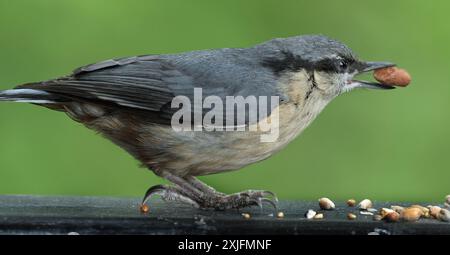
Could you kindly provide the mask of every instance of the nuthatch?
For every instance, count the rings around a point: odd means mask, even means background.
[[[355,88],[391,89],[392,87],[373,82],[352,80],[356,74],[395,65],[387,62],[365,62],[357,59],[354,53],[344,44],[321,35],[310,35],[270,40],[249,48],[228,48],[162,55],[149,55],[109,60],[76,69],[71,75],[51,80],[21,85],[13,89],[0,92],[0,101],[28,102],[67,113],[71,118],[100,133],[124,149],[157,175],[170,181],[173,185],[157,185],[149,188],[142,203],[156,193],[165,200],[173,200],[185,202],[200,208],[230,209],[262,204],[266,202],[276,206],[277,199],[273,192],[261,190],[250,190],[229,195],[218,192],[195,177],[239,169],[245,166],[265,159],[279,151],[303,131],[333,98]],[[194,100],[194,88],[202,89],[202,99],[210,96],[224,100],[230,96],[279,98],[279,104],[269,109],[266,115],[257,118],[274,119],[276,111],[278,133],[275,140],[268,142],[260,142],[261,131],[208,131],[176,130],[171,126],[173,116],[177,114],[172,105],[173,99],[179,96]],[[206,110],[193,107],[193,116],[200,112],[202,116],[206,116]],[[256,108],[243,107],[247,114],[253,114]],[[244,126],[255,125],[255,121],[246,118]],[[226,112],[224,118],[230,117]],[[216,122],[220,119],[215,115]]]

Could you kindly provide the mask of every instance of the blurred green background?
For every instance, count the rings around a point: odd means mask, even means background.
[[[0,89],[7,89],[21,83],[43,80],[67,74],[76,67],[109,58],[134,55],[178,52],[201,49],[227,47],[246,47],[276,37],[285,37],[303,34],[324,34],[342,41],[351,47],[362,59],[392,61],[409,70],[414,80],[409,88],[390,91],[376,91],[360,90],[341,96],[331,103],[310,127],[284,150],[266,161],[249,166],[240,171],[201,177],[209,184],[224,192],[235,192],[250,188],[268,189],[276,192],[283,199],[315,199],[324,195],[334,199],[361,198],[368,197],[376,200],[441,201],[450,190],[450,133],[450,77],[449,72],[450,46],[450,2],[446,1],[321,1],[251,1],[229,0],[224,1],[70,0],[0,0]],[[28,104],[0,103],[0,194],[36,194],[141,196],[149,186],[164,182],[151,172],[138,166],[138,162],[110,142],[60,113]]]

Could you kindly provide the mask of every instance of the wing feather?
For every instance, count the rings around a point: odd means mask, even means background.
[[[174,96],[183,95],[193,100],[194,92],[194,87],[203,88],[203,97],[211,95],[217,96],[225,101],[225,96],[237,96],[282,95],[277,89],[272,72],[254,62],[254,58],[245,54],[241,49],[218,49],[220,50],[191,52],[175,55],[150,55],[108,60],[78,68],[69,76],[43,82],[21,85],[20,88],[29,88],[67,96],[122,106],[146,110],[155,112],[163,118],[169,118],[176,110],[169,107]],[[204,113],[209,109],[203,109]],[[229,117],[225,115],[224,120]]]

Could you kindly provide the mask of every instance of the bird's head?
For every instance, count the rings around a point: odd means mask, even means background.
[[[386,89],[392,89],[393,87],[384,85],[376,82],[360,81],[354,79],[354,76],[363,73],[386,67],[394,66],[394,64],[387,62],[367,62],[358,59],[351,49],[342,43],[324,36],[318,35],[308,35],[279,39],[275,39],[261,45],[260,52],[265,66],[270,68],[276,75],[288,77],[300,73],[304,73],[309,84],[316,86],[317,90],[325,96],[332,98],[338,95],[349,91],[355,88]],[[263,51],[270,54],[264,54]]]

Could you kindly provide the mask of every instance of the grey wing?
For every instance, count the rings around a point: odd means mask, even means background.
[[[170,76],[185,76],[175,71],[167,64],[155,58],[151,57],[144,58],[140,57],[131,57],[113,60],[109,60],[86,66],[77,69],[69,76],[43,82],[27,84],[19,86],[21,88],[28,88],[40,90],[69,97],[108,103],[126,107],[137,108],[152,111],[159,111],[162,106],[172,99],[174,95],[170,90],[163,78]]]
[[[177,110],[170,107],[173,98],[177,96],[187,96],[193,103],[194,97],[194,88],[202,88],[202,97],[214,95],[224,100],[226,96],[271,95],[279,94],[271,83],[269,85],[270,78],[264,76],[271,75],[258,73],[257,69],[238,56],[220,51],[216,52],[205,51],[188,53],[183,55],[152,55],[109,60],[86,66],[76,69],[72,75],[49,81],[22,85],[21,88],[30,88],[37,89],[74,98],[102,102],[119,106],[139,109],[157,113],[162,118],[168,119]]]

